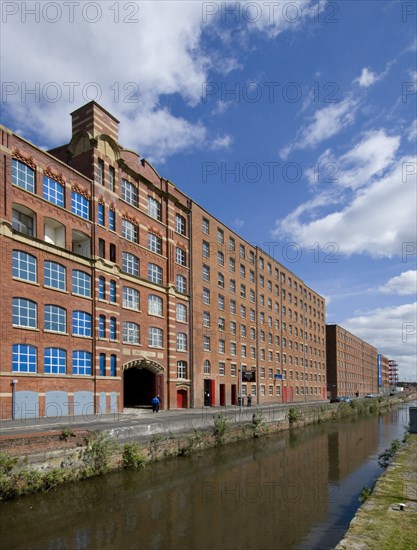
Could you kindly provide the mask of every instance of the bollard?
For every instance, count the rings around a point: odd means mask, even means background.
[[[417,432],[417,407],[409,407],[410,427],[410,433],[412,434],[416,434]]]

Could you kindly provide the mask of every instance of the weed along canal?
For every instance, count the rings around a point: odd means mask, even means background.
[[[378,454],[388,448],[394,439],[402,439],[408,421],[408,409],[414,402],[402,405],[388,412],[313,425],[208,449],[188,456],[169,459],[149,464],[143,469],[116,472],[100,477],[63,485],[46,493],[30,495],[0,504],[0,516],[2,528],[1,549],[83,549],[204,550],[329,549],[334,547],[343,536],[359,504],[359,495],[365,486],[371,487],[383,470],[378,463]]]

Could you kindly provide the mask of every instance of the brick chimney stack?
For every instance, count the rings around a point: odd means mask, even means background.
[[[72,119],[72,135],[80,131],[87,131],[94,137],[101,134],[105,134],[108,135],[118,142],[118,127],[119,121],[101,106],[94,101],[91,102],[83,106],[71,113]]]

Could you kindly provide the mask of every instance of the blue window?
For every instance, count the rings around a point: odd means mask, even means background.
[[[64,186],[58,182],[51,178],[44,176],[43,191],[43,198],[56,205],[63,207],[65,206],[64,190]]]
[[[105,338],[105,333],[106,317],[103,315],[99,315],[99,337],[101,338]]]
[[[117,358],[115,357],[117,356],[112,354],[110,358],[110,376],[116,376]]]
[[[34,170],[25,164],[13,158],[12,163],[12,183],[24,189],[33,193],[35,192],[35,174]]]
[[[121,198],[125,201],[134,206],[138,206],[138,192],[136,187],[125,179],[122,179],[122,187]]]
[[[102,226],[105,226],[105,209],[104,204],[99,203],[98,206],[98,224]]]
[[[155,283],[162,284],[162,268],[156,264],[150,263],[148,265],[148,281],[154,282]]]
[[[129,274],[137,276],[139,275],[139,259],[135,256],[129,253],[123,251],[122,256],[122,271]]]
[[[45,261],[44,268],[44,285],[53,288],[65,291],[66,289],[66,268],[60,264],[50,261]]]
[[[116,318],[112,317],[110,319],[109,328],[109,332],[110,340],[116,340]]]
[[[50,374],[66,374],[66,351],[62,349],[50,347],[44,349],[44,372]]]
[[[30,300],[22,298],[13,298],[13,325],[16,326],[36,328],[37,324],[37,304]]]
[[[79,193],[72,191],[71,196],[71,212],[85,219],[89,219],[90,215],[89,211],[90,201],[85,197]]]
[[[79,336],[91,336],[91,316],[89,313],[82,311],[74,311],[72,318],[72,334]]]
[[[84,351],[74,351],[72,357],[72,373],[75,375],[91,375],[91,353]]]
[[[36,347],[30,345],[24,344],[14,344],[12,347],[12,372],[30,372],[34,373],[37,369],[37,351]]]
[[[91,276],[85,272],[77,270],[73,270],[72,279],[73,293],[86,297],[91,297]]]
[[[105,376],[106,366],[106,354],[102,353],[100,353],[99,358],[99,375],[101,376]]]
[[[103,300],[105,299],[105,278],[101,276],[99,278],[98,297]]]
[[[110,301],[111,303],[115,303],[116,301],[116,281],[112,280],[110,282],[110,287],[109,291]]]
[[[117,230],[116,229],[116,220],[115,211],[113,210],[109,210],[109,229],[113,231]]]
[[[44,314],[44,326],[45,330],[66,333],[66,310],[63,308],[56,305],[45,305]]]
[[[27,281],[32,282],[36,282],[37,278],[37,258],[27,253],[22,251],[14,250],[13,252],[12,267],[12,271],[13,277],[21,279]]]

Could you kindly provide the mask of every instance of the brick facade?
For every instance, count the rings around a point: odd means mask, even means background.
[[[163,409],[237,404],[239,396],[252,396],[252,404],[325,399],[326,380],[325,359],[325,300],[287,269],[258,248],[249,244],[158,174],[148,162],[118,143],[118,120],[93,101],[72,113],[73,133],[69,143],[45,152],[6,128],[1,128],[0,184],[1,298],[0,401],[1,418],[120,412],[124,407],[148,405],[153,394],[160,394]],[[239,383],[239,373],[244,370],[255,378]]]

